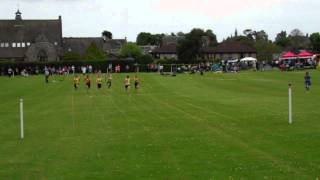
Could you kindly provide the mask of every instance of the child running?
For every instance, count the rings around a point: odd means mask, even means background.
[[[137,90],[139,87],[139,79],[136,74],[134,78],[135,89]]]
[[[79,86],[80,81],[80,77],[77,75],[76,75],[73,80],[74,84],[74,89],[77,90]]]
[[[98,90],[99,89],[103,88],[102,87],[102,79],[100,75],[99,74],[96,80]]]
[[[304,78],[305,82],[305,87],[307,91],[309,91],[311,86],[311,75],[310,77],[309,72],[306,72],[306,74]]]
[[[112,74],[108,74],[107,80],[107,84],[109,90],[110,89],[112,85]]]
[[[128,76],[126,76],[124,83],[126,92],[130,91],[129,90],[130,84],[130,77]]]
[[[87,86],[87,90],[89,90],[91,87],[91,81],[89,75],[87,75],[85,79],[85,85]]]
[[[49,83],[49,79],[50,73],[49,69],[46,67],[45,68],[45,82],[48,83]]]

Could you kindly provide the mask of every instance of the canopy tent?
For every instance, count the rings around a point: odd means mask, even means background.
[[[298,56],[295,54],[291,52],[286,52],[288,53],[283,54],[280,59],[280,60],[284,60],[297,59]]]
[[[313,57],[314,55],[314,54],[307,52],[302,52],[298,54],[298,57],[301,59],[308,59]]]
[[[233,59],[235,60],[227,60],[228,63],[236,63],[240,60],[237,59]]]
[[[240,62],[249,62],[247,61],[254,62],[252,61],[256,62],[258,60],[256,58],[250,57],[246,57],[242,59],[241,58]]]

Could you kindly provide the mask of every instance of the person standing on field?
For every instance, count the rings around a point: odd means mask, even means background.
[[[307,91],[309,91],[311,86],[311,75],[310,77],[309,72],[306,72],[306,74],[304,78],[305,82],[305,87]]]

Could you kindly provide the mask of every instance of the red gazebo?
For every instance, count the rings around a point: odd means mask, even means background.
[[[312,58],[314,54],[310,53],[305,51],[306,52],[302,52],[298,54],[298,58],[301,59],[307,59]]]
[[[296,59],[299,57],[297,55],[292,52],[288,52],[284,54],[283,54],[280,59],[281,60],[287,60]]]

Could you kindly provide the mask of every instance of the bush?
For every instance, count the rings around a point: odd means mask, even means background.
[[[137,63],[142,64],[149,64],[153,63],[154,60],[151,55],[143,55],[137,59]]]
[[[176,64],[177,62],[177,60],[173,58],[163,58],[165,59],[160,59],[155,62],[158,64]]]
[[[64,54],[63,59],[65,61],[75,61],[83,59],[82,58],[79,54],[72,52],[68,52]]]

